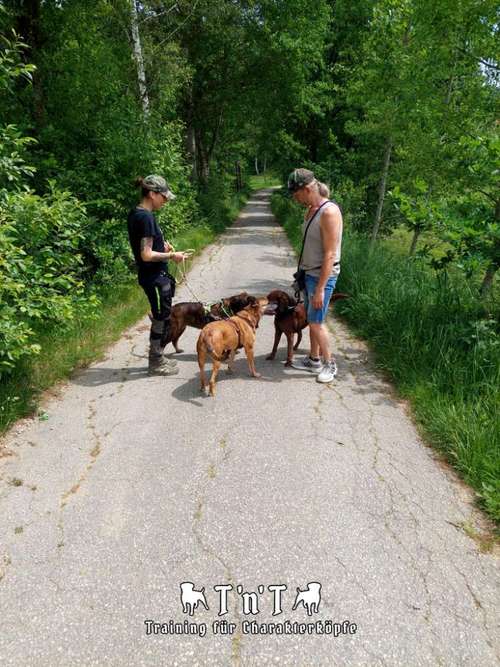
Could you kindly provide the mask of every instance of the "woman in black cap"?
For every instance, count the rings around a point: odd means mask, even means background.
[[[329,304],[340,270],[340,259],[343,221],[339,206],[334,202],[329,200],[329,190],[327,186],[316,179],[312,171],[305,169],[295,169],[290,175],[288,181],[288,189],[295,201],[307,207],[303,227],[304,245],[299,268],[305,270],[305,288],[303,292],[307,318],[309,324],[311,349],[309,356],[292,363],[292,367],[314,373],[318,382],[327,383],[332,381],[337,373],[337,366],[330,352],[329,333],[325,323]]]
[[[138,206],[131,210],[128,216],[128,230],[130,243],[138,269],[138,281],[145,292],[151,305],[152,321],[150,333],[149,374],[172,375],[178,373],[177,362],[170,360],[163,356],[163,351],[170,332],[170,317],[172,302],[175,290],[175,279],[168,272],[168,259],[178,263],[189,257],[190,252],[176,252],[171,244],[165,241],[153,213],[175,198],[164,178],[157,175],[151,175],[144,178],[140,178],[135,182],[141,189],[141,200]]]

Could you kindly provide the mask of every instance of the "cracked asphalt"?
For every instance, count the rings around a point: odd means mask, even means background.
[[[171,378],[146,376],[147,319],[126,332],[101,361],[80,373],[44,403],[48,420],[26,419],[15,425],[0,447],[0,664],[5,665],[346,665],[379,666],[462,665],[487,666],[500,664],[498,548],[485,548],[488,525],[472,505],[472,494],[420,439],[404,404],[373,366],[367,349],[334,315],[329,324],[340,377],[331,385],[319,385],[311,375],[283,367],[285,348],[283,339],[275,362],[264,360],[273,344],[273,318],[264,318],[257,333],[256,365],[263,378],[250,379],[243,352],[237,358],[235,375],[219,374],[216,399],[200,396],[195,347],[198,331],[189,328],[180,341],[185,351],[177,356],[181,373]],[[178,288],[177,300],[213,300],[245,289],[257,295],[289,284],[295,259],[284,234],[269,212],[269,189],[255,194],[234,226],[196,259],[186,284]],[[205,594],[209,610],[198,608],[191,618],[181,610],[180,583],[190,581]],[[321,582],[320,611],[308,617],[304,606],[291,610],[298,591],[311,582]],[[311,634],[278,634],[289,623],[349,623],[346,634],[320,634],[316,624]],[[186,618],[204,635],[146,634],[145,619],[183,629]],[[218,616],[219,597],[213,586],[230,584],[227,615]],[[267,586],[283,584],[282,613],[273,616],[273,595]],[[237,624],[232,635],[214,634],[213,622],[223,619]],[[260,613],[243,614],[243,593],[253,593]],[[247,634],[248,620],[275,634]]]

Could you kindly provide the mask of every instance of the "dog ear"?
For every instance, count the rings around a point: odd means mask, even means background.
[[[282,314],[286,313],[287,310],[289,305],[288,295],[285,293],[281,293],[278,297],[278,314]]]

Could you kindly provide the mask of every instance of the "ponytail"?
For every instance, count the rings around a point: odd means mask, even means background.
[[[330,190],[328,186],[324,183],[317,181],[318,189],[319,194],[323,197],[328,198],[330,197]]]
[[[141,188],[141,197],[143,198],[147,197],[150,190],[146,187],[144,187],[144,178],[142,177],[137,177],[134,181],[134,186],[138,188]]]

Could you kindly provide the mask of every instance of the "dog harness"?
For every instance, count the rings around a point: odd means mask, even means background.
[[[235,322],[231,319],[227,319],[226,322],[231,324],[234,328],[237,334],[238,338],[238,346],[237,344],[238,349],[242,347],[241,338],[241,332],[239,328]]]
[[[225,321],[231,324],[234,328],[238,336],[238,348],[243,347],[241,340],[241,331],[236,322],[231,318],[237,317],[245,321],[247,325],[251,328],[254,334],[257,327],[254,327],[250,321],[246,318],[238,314],[237,314],[226,320]]]
[[[204,309],[204,313],[207,318],[211,317],[214,321],[218,321],[233,316],[231,309],[226,309],[226,308],[222,300],[214,302],[202,303]],[[219,305],[222,311],[225,316],[225,318],[212,314],[211,310],[214,305]]]

